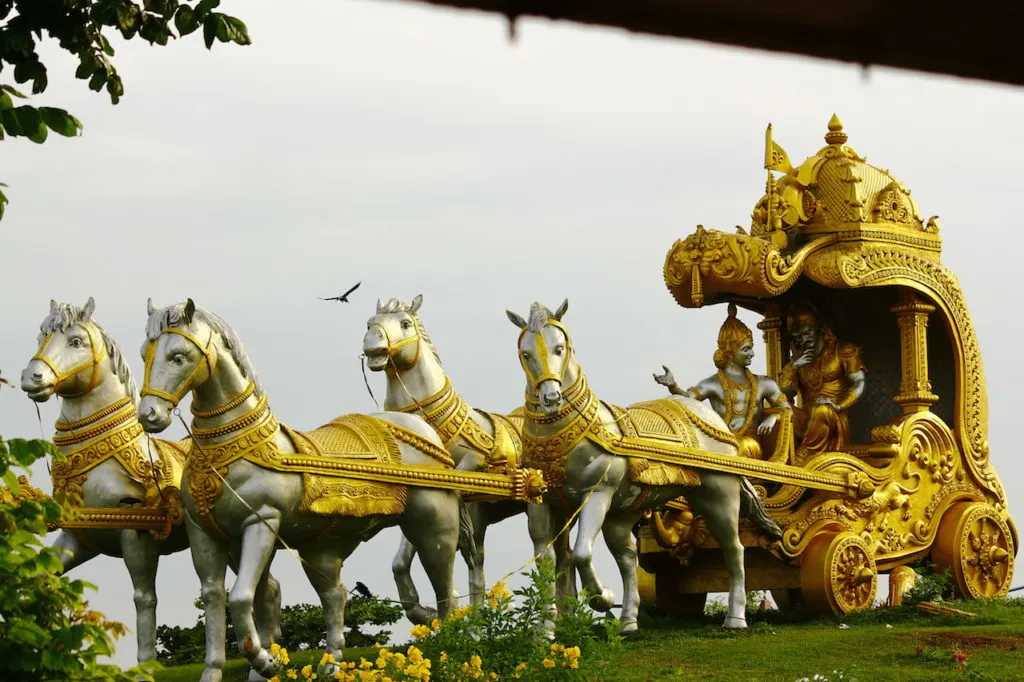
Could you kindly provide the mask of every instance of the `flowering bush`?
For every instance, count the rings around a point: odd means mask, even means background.
[[[338,662],[325,653],[318,666],[308,665],[299,670],[289,667],[288,651],[275,644],[270,651],[285,671],[270,681],[307,680],[350,682],[379,681],[403,682],[435,680],[442,682],[460,682],[497,679],[574,680],[584,679],[584,669],[601,658],[603,652],[620,644],[620,625],[616,619],[598,617],[587,607],[585,593],[562,604],[563,615],[555,620],[554,642],[544,635],[543,626],[554,600],[554,571],[549,563],[540,563],[529,575],[531,583],[511,594],[503,581],[493,585],[482,605],[455,608],[444,621],[435,619],[431,626],[417,625],[410,630],[415,642],[403,652],[380,647],[375,662],[362,657],[359,662]],[[513,596],[521,598],[518,606],[513,603]]]

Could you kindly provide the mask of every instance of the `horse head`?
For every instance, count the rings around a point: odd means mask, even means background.
[[[561,320],[568,308],[567,298],[554,313],[537,301],[532,304],[528,322],[518,315],[510,311],[506,311],[509,320],[521,330],[518,340],[518,355],[527,380],[527,399],[536,402],[545,414],[556,414],[561,407],[567,380],[571,382],[577,369],[573,360],[573,348],[569,332]]]
[[[127,394],[134,397],[134,386],[129,369],[123,361],[118,347],[92,318],[95,308],[94,300],[91,296],[82,308],[69,303],[59,303],[51,299],[49,313],[40,326],[38,350],[21,373],[21,389],[35,402],[45,402],[54,394],[66,399],[83,397],[109,380],[121,381]]]
[[[417,295],[408,305],[393,297],[385,303],[378,301],[375,315],[367,321],[367,330],[363,340],[363,353],[367,359],[367,366],[373,371],[381,371],[389,367],[398,370],[405,370],[414,367],[419,359],[421,341],[425,335],[420,323],[417,313],[422,304],[422,295]]]

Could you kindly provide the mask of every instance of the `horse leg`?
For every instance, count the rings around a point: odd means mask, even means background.
[[[557,593],[560,601],[559,608],[564,610],[565,604],[563,603],[565,599],[575,599],[578,595],[576,576],[576,571],[573,561],[570,540],[570,532],[575,522],[559,532],[565,526],[568,520],[568,515],[555,513],[552,517],[556,525],[554,532],[558,532],[554,542],[554,549],[556,560],[556,564],[559,568],[556,578]]]
[[[392,563],[392,569],[400,600],[407,618],[414,624],[429,624],[436,616],[436,610],[425,607],[420,602],[420,598],[411,573],[412,562],[417,552],[416,546],[414,546],[403,533],[400,544]]]
[[[121,542],[122,554],[134,588],[133,598],[136,610],[137,658],[139,664],[156,659],[156,617],[157,597],[155,584],[159,558],[155,538],[147,531],[125,530],[121,532]]]
[[[225,591],[224,584],[228,558],[227,548],[215,537],[186,515],[186,525],[193,564],[199,578],[201,587],[201,597],[204,605],[205,635],[206,654],[204,668],[200,682],[221,682],[226,658],[225,645],[226,632]]]
[[[256,588],[254,605],[253,607],[255,620],[261,641],[267,646],[280,638],[281,596],[280,582],[270,573],[270,568],[269,564]]]
[[[264,573],[268,568],[275,549],[277,533],[280,523],[280,513],[276,509],[264,507],[246,520],[242,530],[241,554],[236,578],[228,597],[232,619],[236,632],[240,651],[248,660],[253,670],[266,676],[274,675],[278,666],[261,641],[255,623],[253,610],[256,588]]]
[[[478,605],[483,603],[484,594],[487,588],[485,579],[484,564],[485,554],[484,543],[489,521],[489,505],[481,503],[468,503],[467,507],[472,520],[475,550],[470,557],[468,564],[470,595],[471,603]]]
[[[565,564],[560,564],[555,551],[553,533],[555,532],[552,508],[548,503],[528,504],[526,511],[528,529],[534,549],[536,561],[547,561],[555,572],[555,595],[550,606],[546,607],[547,617],[541,628],[542,633],[549,637],[553,637],[555,622],[557,616],[556,605],[561,595],[559,586],[560,572],[565,570]]]
[[[604,523],[615,493],[615,488],[606,484],[599,483],[584,505],[579,515],[579,526],[573,551],[573,560],[584,588],[589,594],[589,605],[596,611],[610,611],[614,602],[614,594],[612,590],[603,587],[593,566],[593,545]]]
[[[326,644],[325,653],[330,654],[336,662],[341,662],[344,645],[344,610],[346,599],[346,592],[341,582],[342,555],[336,546],[322,546],[314,550],[307,548],[301,551],[303,570],[317,594],[322,606],[326,628]],[[337,663],[330,663],[317,673],[330,680],[339,669]],[[345,555],[349,554],[358,545],[358,540],[352,543]]]
[[[97,556],[98,551],[81,543],[70,532],[62,529],[52,547],[57,550],[62,563],[62,574],[66,574],[71,570]]]
[[[618,566],[623,584],[623,598],[620,619],[625,633],[635,632],[638,628],[637,621],[639,606],[639,596],[637,574],[637,552],[632,530],[636,518],[631,516],[626,518],[616,518],[607,520],[603,528],[603,533],[606,543]]]
[[[423,566],[436,595],[438,617],[444,620],[457,600],[453,577],[454,561],[459,538],[460,514],[458,496],[448,491],[420,489],[409,489],[407,508],[400,521],[404,535],[416,538],[415,543]]]
[[[694,511],[704,518],[709,532],[720,546],[729,575],[730,583],[727,616],[723,624],[724,628],[739,629],[746,628],[745,609],[746,605],[745,588],[744,549],[739,537],[740,493],[740,483],[738,478],[732,475],[704,473],[701,486],[690,493],[694,499]]]

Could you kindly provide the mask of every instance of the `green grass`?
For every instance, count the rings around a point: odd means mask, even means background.
[[[741,632],[722,631],[719,618],[681,622],[646,610],[641,617],[641,632],[592,670],[591,679],[636,682],[651,680],[692,680],[790,682],[819,673],[833,679],[833,670],[846,671],[847,679],[895,681],[967,679],[980,672],[978,679],[1003,680],[1024,680],[1024,599],[954,602],[949,605],[977,614],[974,618],[937,617],[912,608],[876,609],[843,617],[803,620],[799,613],[766,612],[751,615],[749,629]],[[173,668],[157,674],[157,682],[184,682],[198,679],[202,665]],[[970,652],[968,674],[954,671],[950,651],[956,644]],[[229,661],[224,682],[241,682],[247,678],[243,660]],[[372,649],[346,649],[346,660],[376,659]],[[321,652],[292,653],[293,664],[315,663]]]
[[[194,682],[200,678],[203,668],[202,663],[171,668],[158,672],[155,676],[157,682]],[[240,658],[228,661],[225,667],[224,682],[244,682],[248,676],[248,666],[245,660]],[[322,655],[322,651],[289,652],[290,662],[289,666],[298,669],[307,664],[317,665]],[[344,651],[344,657],[346,661],[358,660],[363,657],[376,661],[377,654],[375,649],[368,647],[362,648],[349,648]]]

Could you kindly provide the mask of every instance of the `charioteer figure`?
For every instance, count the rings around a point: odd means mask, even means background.
[[[866,369],[862,359],[861,348],[854,344],[838,340],[830,328],[807,306],[791,312],[787,317],[787,328],[792,340],[793,358],[783,369],[779,377],[779,386],[788,397],[800,395],[799,406],[794,409],[794,432],[800,443],[795,453],[796,464],[801,464],[817,454],[843,450],[849,443],[848,411],[864,394]]]
[[[764,459],[760,437],[768,436],[776,427],[781,414],[792,409],[786,395],[771,377],[755,375],[748,368],[754,356],[753,333],[737,316],[736,304],[728,304],[728,316],[719,331],[717,348],[714,354],[714,363],[718,371],[689,389],[683,390],[677,384],[671,371],[664,366],[665,374],[654,374],[654,381],[667,387],[672,394],[688,396],[698,400],[707,400],[715,411],[722,417],[739,442],[739,455],[755,459]]]

